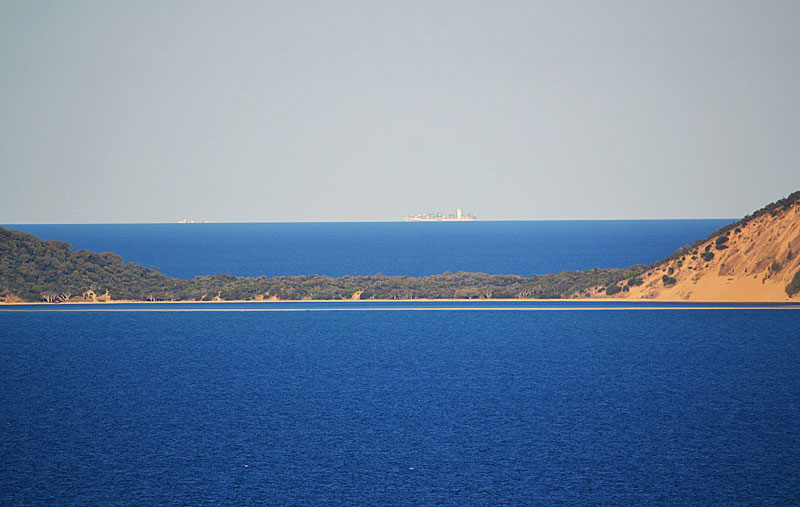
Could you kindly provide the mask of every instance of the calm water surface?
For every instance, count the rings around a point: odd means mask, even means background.
[[[453,504],[601,503],[606,504],[796,504],[800,499],[800,346],[797,310],[764,309],[692,310],[672,309],[657,311],[470,311],[164,312],[0,312],[0,504],[211,504],[224,503]]]

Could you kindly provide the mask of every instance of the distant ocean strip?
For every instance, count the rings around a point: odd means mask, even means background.
[[[729,219],[710,220],[553,221],[412,223],[273,223],[251,224],[95,224],[73,225],[11,225],[10,228],[33,234],[39,238],[70,242],[76,249],[117,253],[126,261],[161,268],[166,275],[186,279],[196,276],[224,273],[237,276],[266,277],[298,275],[353,276],[383,275],[424,276],[461,271],[524,276],[595,268],[622,268],[637,264],[649,264],[733,221]]]

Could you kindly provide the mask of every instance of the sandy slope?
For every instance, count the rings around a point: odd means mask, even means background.
[[[591,292],[591,297],[609,297],[631,299],[731,301],[791,301],[785,291],[785,287],[800,268],[800,205],[796,204],[789,209],[782,211],[775,216],[767,214],[749,222],[737,231],[729,231],[728,249],[718,250],[713,239],[704,243],[687,255],[653,269],[642,276],[644,284],[613,296],[607,296],[595,287]],[[699,255],[710,246],[709,251],[714,253],[714,258],[706,263]],[[662,278],[665,274],[676,279],[675,285],[665,285]],[[800,296],[796,295],[792,300],[800,300]],[[772,263],[781,266],[776,270]]]

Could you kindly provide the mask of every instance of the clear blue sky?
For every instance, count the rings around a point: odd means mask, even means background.
[[[167,222],[183,218],[236,221],[396,220],[411,212],[463,209],[486,219],[739,217],[800,187],[800,2],[751,1],[507,2],[436,1],[358,2],[104,2],[4,1],[0,12],[0,223]]]

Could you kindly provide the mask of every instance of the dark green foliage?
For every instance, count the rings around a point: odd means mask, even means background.
[[[674,272],[675,271],[673,267],[669,267],[668,272],[669,275],[672,275]]]
[[[787,254],[787,261],[791,261],[794,257],[794,255],[790,248]]]
[[[606,294],[609,295],[613,295],[618,293],[622,291],[621,287],[615,284],[610,284],[606,289]]]
[[[125,264],[120,256],[112,253],[96,253],[85,250],[75,251],[66,243],[55,241],[42,241],[29,234],[0,228],[0,289],[28,301],[40,301],[50,294],[58,295],[52,300],[61,301],[80,296],[89,289],[102,296],[109,288],[113,299],[148,299],[149,291],[164,295],[176,291],[182,281],[167,277],[157,272],[132,263]]]
[[[627,286],[631,287],[635,286],[639,286],[643,285],[643,279],[637,276],[632,278],[627,281]]]
[[[322,276],[294,276],[246,278],[227,275],[200,276],[187,280],[168,277],[154,270],[131,263],[125,264],[120,256],[109,253],[100,254],[87,251],[72,251],[67,243],[40,240],[32,235],[0,228],[0,292],[16,295],[26,301],[65,300],[92,290],[101,296],[107,289],[112,300],[126,299],[149,301],[184,300],[210,300],[219,295],[222,300],[253,300],[265,297],[275,297],[285,300],[320,299],[351,299],[356,292],[361,291],[360,299],[472,298],[563,298],[589,287],[610,284],[644,273],[644,265],[624,269],[597,269],[576,272],[568,271],[528,277],[461,272],[421,277],[391,276],[348,276],[337,278]]]
[[[728,242],[729,238],[728,237],[723,235],[724,236],[718,236],[716,239],[715,244],[717,245],[721,245],[727,242]]]
[[[794,276],[790,283],[785,287],[785,291],[790,297],[799,292],[800,292],[800,270]]]
[[[714,257],[714,253],[709,251],[708,251],[701,253],[701,255],[700,255],[703,260],[707,262],[711,261]]]
[[[773,261],[770,266],[770,270],[774,272],[780,271],[781,267],[781,266],[778,262],[774,261]]]
[[[665,286],[674,285],[678,281],[674,278],[667,275],[663,275],[662,277],[662,281]]]

